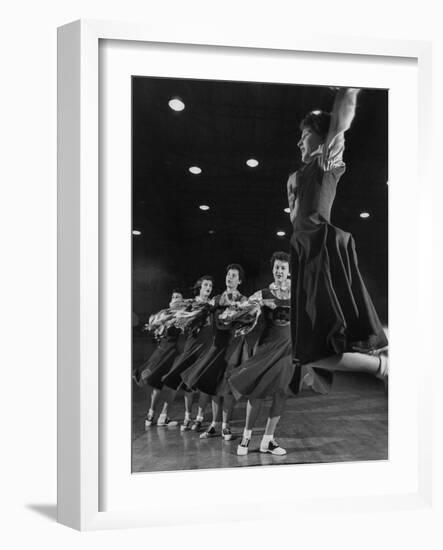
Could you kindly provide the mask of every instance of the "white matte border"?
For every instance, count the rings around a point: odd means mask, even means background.
[[[296,489],[294,499],[301,500],[315,496],[324,498],[410,492],[417,491],[418,456],[416,383],[413,360],[409,357],[408,336],[426,330],[419,322],[416,266],[410,265],[405,271],[404,258],[411,255],[411,249],[418,252],[419,219],[411,220],[406,240],[403,222],[404,211],[414,211],[417,165],[417,143],[410,138],[417,133],[417,68],[414,62],[380,58],[289,52],[243,51],[230,48],[139,44],[117,41],[106,41],[101,44],[102,162],[102,198],[106,214],[102,234],[103,263],[102,268],[103,297],[102,324],[103,391],[106,398],[103,414],[103,482],[102,503],[104,511],[118,509],[122,502],[132,508],[145,507],[147,492],[156,493],[156,510],[160,517],[170,511],[172,493],[183,516],[192,515],[201,502],[208,502],[215,493],[219,501],[228,503],[236,486],[243,487],[230,511],[234,514],[260,500],[263,484],[273,488],[267,500],[276,504],[288,498],[288,483]],[[172,76],[192,78],[344,85],[389,88],[390,156],[390,273],[391,359],[392,369],[390,402],[390,462],[375,462],[310,466],[305,465],[196,472],[181,471],[158,474],[130,475],[130,422],[127,416],[131,408],[131,380],[129,376],[131,355],[131,174],[131,75]],[[404,131],[404,112],[409,112],[408,132]],[[408,316],[403,315],[404,296],[408,296]],[[408,150],[408,163],[404,162],[404,150]]]
[[[163,523],[180,523],[196,519],[195,512],[198,511],[200,520],[210,519],[255,518],[262,516],[261,511],[266,510],[271,502],[260,494],[254,494],[253,469],[243,469],[220,471],[151,474],[132,476],[125,475],[130,472],[130,462],[124,458],[125,449],[122,456],[116,458],[114,466],[108,459],[106,469],[100,468],[106,487],[104,505],[110,512],[98,512],[97,488],[98,484],[98,469],[95,461],[98,457],[97,441],[93,438],[98,435],[98,420],[96,416],[97,396],[95,392],[97,371],[96,350],[92,341],[94,334],[94,326],[88,325],[92,330],[84,335],[84,341],[92,343],[89,348],[84,344],[84,353],[82,357],[81,372],[90,383],[81,385],[82,402],[80,423],[83,429],[80,443],[81,461],[83,467],[81,513],[80,528],[91,528],[148,525]],[[412,398],[409,409],[403,409],[401,418],[395,418],[395,410],[391,415],[391,433],[397,433],[395,426],[396,422],[406,424],[412,436],[413,444],[409,447],[410,455],[397,467],[395,463],[396,444],[391,446],[391,459],[389,463],[380,463],[368,465],[373,469],[371,475],[373,480],[386,475],[394,480],[388,485],[382,483],[363,492],[356,491],[356,487],[362,488],[360,481],[362,476],[367,476],[360,469],[368,464],[352,464],[297,466],[287,466],[255,469],[260,486],[265,480],[275,487],[293,485],[297,487],[297,491],[284,491],[284,495],[280,492],[274,498],[279,502],[285,502],[285,506],[278,506],[280,516],[287,510],[293,510],[305,478],[316,479],[315,483],[305,483],[304,488],[309,488],[309,492],[301,496],[301,506],[297,507],[298,512],[313,510],[319,511],[330,509],[333,501],[336,510],[354,508],[360,503],[359,509],[371,509],[373,505],[380,507],[383,502],[407,507],[418,503],[423,490],[427,488],[417,476],[417,465],[422,470],[426,470],[429,447],[429,440],[423,436],[418,449],[416,433],[417,420],[420,419],[420,434],[424,434],[423,424],[427,419],[423,413],[423,402],[417,408],[417,399],[423,395],[416,390],[423,390],[419,382],[411,376],[405,376],[412,373],[412,362],[405,350],[407,342],[402,331],[396,329],[396,322],[393,316],[396,307],[391,302],[391,328],[392,358],[393,364],[402,365],[402,376],[397,378],[400,369],[395,369],[391,382],[391,412],[397,402],[401,403],[404,393]],[[81,185],[82,190],[86,191],[86,183],[90,186],[89,195],[94,194],[94,181],[97,158],[94,154],[97,150],[95,142],[96,128],[93,116],[97,107],[94,95],[96,91],[97,65],[96,55],[99,38],[152,39],[152,34],[138,26],[114,23],[108,24],[94,22],[82,24],[83,75],[87,81],[82,90],[83,114],[88,111],[82,134],[86,154],[83,159]],[[417,229],[416,235],[420,235],[419,227],[421,222],[419,218],[429,205],[430,192],[424,200],[422,189],[417,194],[417,188],[411,185],[416,173],[410,159],[416,158],[414,146],[409,144],[407,151],[408,171],[404,167],[405,162],[397,164],[394,158],[390,157],[390,203],[399,199],[404,208],[418,210],[417,218],[408,223],[411,235]],[[331,49],[335,51],[400,55],[407,55],[429,61],[429,56],[424,45],[405,42],[364,41],[353,39],[330,39]],[[412,296],[409,310],[414,318],[421,298],[426,290],[421,271],[413,266],[420,260],[430,260],[428,247],[421,248],[420,252],[412,239],[407,243],[402,243],[400,238],[390,242],[390,250],[398,246],[407,254],[408,270],[401,269],[402,278],[407,272],[408,291]],[[175,494],[181,494],[180,485],[195,487],[202,491],[196,505],[188,508],[190,514],[184,514],[184,509],[177,500],[173,506],[168,502],[167,519],[161,506],[155,510],[151,508],[138,508],[131,491],[136,490],[146,503],[146,490],[158,494],[165,491],[166,483],[171,483]],[[229,480],[230,489],[228,497],[221,500],[230,507],[225,517],[214,518],[211,513],[206,513],[205,488],[211,483],[221,484]],[[129,213],[129,196],[120,205],[120,213],[117,217],[123,228],[124,234],[112,234],[113,242],[124,252],[119,261],[123,264],[125,259],[124,253],[125,242],[130,243],[130,227],[125,223],[126,209]],[[327,48],[328,39],[302,38],[298,40],[290,40],[288,47],[295,49],[317,50],[323,47]],[[241,471],[241,483],[247,481],[253,491],[240,502],[232,502],[232,487],[236,485]],[[94,226],[94,212],[84,208],[82,203],[82,217],[87,218],[89,230],[89,241],[98,235]],[[130,424],[130,407],[126,406],[127,411],[117,418],[111,417],[115,422],[116,433],[124,433],[124,423]],[[416,87],[411,85],[409,80],[409,86],[403,90],[405,96],[414,102],[408,105],[409,109],[417,110]],[[95,303],[92,296],[88,303],[83,305],[81,319],[85,321],[89,311],[89,321],[94,320],[93,308]],[[128,315],[128,324],[125,326],[130,327],[129,317],[130,309],[125,313],[124,299],[118,304],[105,303],[107,308],[122,312],[123,318]],[[87,256],[93,261],[91,254],[94,250],[94,243],[88,247],[88,243],[81,241],[82,260]],[[113,202],[107,199],[101,209],[104,214],[104,230],[112,215],[107,207]],[[346,78],[336,76],[327,83],[323,77],[321,83],[334,84],[349,84],[349,72]],[[422,110],[419,130],[429,130],[427,113]],[[261,76],[245,76],[245,71],[239,71],[239,79],[263,81],[269,78]],[[368,497],[353,499],[345,498],[349,495],[384,495],[382,499]],[[118,281],[111,276],[103,287],[105,298],[110,286]],[[422,94],[427,91],[423,88],[429,75],[420,75],[420,90]],[[121,347],[115,350],[128,365],[129,356],[123,358],[122,348],[127,344],[123,341]],[[81,284],[86,287],[94,282],[85,273]],[[252,45],[248,41],[238,38],[233,45],[243,46]],[[112,399],[105,390],[104,414]],[[231,62],[240,56],[241,50],[236,50],[228,53],[231,57]],[[259,38],[252,43],[276,48],[276,44],[267,44]],[[400,61],[395,70],[404,68],[407,73],[411,66]],[[426,152],[425,137],[422,132],[420,136],[421,150]],[[431,317],[427,308],[422,305],[419,314]],[[109,476],[109,471],[117,464],[117,477]],[[324,480],[327,485],[327,492],[317,490]],[[125,163],[127,152],[124,147],[119,158]],[[104,263],[105,269],[109,260],[105,245]],[[420,331],[420,327],[413,324],[418,322],[413,320],[410,329]],[[393,218],[391,212],[391,239],[393,239]],[[128,373],[127,368],[124,363],[120,367],[123,372]],[[123,387],[123,395],[130,394],[127,387]],[[104,362],[109,356],[105,352],[101,358]],[[273,72],[270,80],[279,81]],[[125,408],[125,396],[119,406]],[[403,494],[411,494],[414,498],[404,498]],[[146,73],[153,74],[151,64]],[[407,129],[411,129],[411,121],[409,117]],[[393,265],[391,260],[391,270],[396,268],[397,262]],[[412,199],[409,193],[404,190],[414,191]],[[400,284],[401,276],[395,283],[395,287]],[[310,77],[306,83],[316,83]],[[107,106],[106,101],[102,106],[105,113]],[[417,122],[413,116],[412,129]],[[105,239],[112,238],[105,231]],[[404,266],[404,255],[399,264]],[[291,80],[286,76],[282,80],[287,82]],[[287,53],[281,53],[282,57],[288,57]],[[429,371],[424,378],[429,380]],[[420,464],[416,459],[420,453]],[[214,38],[211,42],[216,43],[218,38]],[[176,73],[170,76],[184,76]],[[87,129],[93,132],[87,136]],[[398,190],[397,198],[395,194],[396,186]],[[128,421],[123,420],[126,413]],[[162,491],[157,493],[156,486]],[[380,86],[381,77],[376,86]],[[108,437],[104,441],[108,446]],[[426,183],[421,179],[421,186]],[[94,275],[92,268],[89,275]],[[112,366],[108,372],[113,373]],[[105,448],[105,456],[109,458]],[[320,500],[315,496],[323,496]],[[352,84],[359,85],[355,80]],[[86,375],[87,368],[91,371]],[[145,479],[144,489],[141,488]],[[132,49],[129,44],[126,49]],[[129,502],[123,497],[129,497]],[[201,73],[195,76],[202,77]],[[298,82],[303,80],[297,77]],[[105,333],[109,330],[107,325]],[[231,74],[230,78],[236,78]]]

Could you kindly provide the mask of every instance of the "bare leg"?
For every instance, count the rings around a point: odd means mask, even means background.
[[[275,432],[276,427],[279,421],[285,406],[286,400],[286,396],[282,393],[278,393],[274,395],[265,430],[265,435],[273,437]]]
[[[243,436],[241,441],[237,448],[237,455],[244,456],[248,454],[248,446],[252,436],[252,431],[257,419],[261,409],[263,401],[260,399],[249,399],[247,403],[246,412],[246,417],[245,426],[243,432]]]
[[[223,396],[222,426],[222,436],[225,441],[230,441],[232,438],[232,433],[230,429],[229,423],[231,419],[232,415],[233,407],[234,409],[235,401],[233,395],[228,395]]]
[[[185,410],[185,415],[184,420],[181,426],[181,431],[187,431],[191,429],[191,423],[192,425],[191,418],[192,406],[194,398],[194,393],[192,392],[186,392],[184,396]]]
[[[150,411],[155,412],[156,407],[159,397],[161,393],[161,390],[156,388],[153,388],[150,399]]]
[[[258,399],[251,399],[247,401],[246,414],[245,431],[248,431],[248,433],[252,433],[253,428],[255,424],[261,409],[263,401]]]
[[[212,420],[211,424],[207,430],[200,435],[200,439],[204,439],[215,436],[220,425],[222,417],[222,397],[216,396],[212,396]]]
[[[221,422],[222,418],[222,397],[221,397],[216,396],[212,397],[212,423],[213,425],[218,424]]]
[[[165,426],[174,427],[178,425],[178,421],[169,421],[168,414],[168,409],[169,405],[173,402],[177,391],[167,387],[163,387],[163,395],[164,401],[161,413],[160,413],[157,424],[159,426]]]
[[[206,394],[202,392],[200,392],[198,403],[197,421],[198,420],[203,420],[204,414],[205,409],[209,400],[209,396]]]
[[[166,416],[167,414],[169,405],[174,401],[176,393],[176,392],[177,391],[167,387],[163,387],[163,395],[164,401],[162,409],[160,416],[164,415]]]
[[[283,393],[276,393],[273,398],[269,414],[269,418],[280,418],[284,410],[286,402],[286,395]]]
[[[190,428],[195,431],[200,431],[201,426],[204,418],[204,414],[206,406],[209,400],[209,395],[208,395],[200,391],[199,395],[197,415],[194,422]]]
[[[278,393],[274,395],[265,430],[265,432],[260,445],[260,451],[277,455],[285,455],[287,451],[274,442],[274,434],[284,408],[286,397],[283,393]]]
[[[333,371],[342,371],[363,372],[383,377],[385,371],[387,371],[387,365],[383,362],[382,358],[386,356],[371,355],[355,352],[351,353],[345,353],[336,355],[307,364],[308,367],[315,367]]]
[[[235,403],[234,397],[231,395],[225,395],[223,398],[223,406],[222,419],[223,425],[228,425],[231,419],[233,410]]]
[[[191,418],[193,399],[194,401],[194,393],[192,392],[185,392],[184,398],[185,408],[185,419],[189,418],[190,419]]]
[[[149,428],[153,425],[156,409],[159,399],[161,393],[161,389],[153,388],[151,393],[150,400],[150,406],[147,414],[145,420],[145,429]]]

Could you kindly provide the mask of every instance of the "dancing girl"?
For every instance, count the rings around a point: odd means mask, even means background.
[[[192,423],[191,415],[195,392],[190,390],[183,382],[181,374],[195,363],[211,346],[213,338],[213,329],[211,321],[211,314],[213,303],[210,299],[214,284],[213,277],[209,275],[204,275],[198,279],[194,286],[195,299],[190,306],[190,314],[196,313],[199,317],[192,320],[192,326],[186,318],[187,327],[182,323],[182,328],[187,335],[183,350],[174,361],[169,372],[164,375],[162,379],[164,386],[175,392],[181,389],[185,390],[185,416],[180,431],[194,430],[199,432],[204,418],[204,410],[209,400],[209,396],[203,392],[199,393],[197,416]]]
[[[231,264],[227,267],[226,276],[226,289],[221,295],[214,297],[214,309],[212,315],[213,338],[210,348],[199,358],[195,364],[183,372],[182,378],[186,386],[191,389],[196,389],[211,396],[212,410],[212,421],[207,431],[203,432],[199,437],[204,439],[218,435],[221,423],[221,434],[224,440],[228,441],[232,439],[232,433],[229,425],[234,405],[234,398],[227,383],[227,379],[233,369],[241,363],[244,351],[245,342],[243,337],[235,337],[231,332],[229,322],[223,321],[223,313],[229,308],[234,308],[239,304],[245,301],[246,297],[239,292],[238,287],[244,280],[244,270],[239,264]]]
[[[263,400],[267,397],[272,397],[272,401],[260,447],[260,452],[276,455],[285,455],[287,451],[277,443],[274,437],[275,431],[283,411],[289,386],[294,374],[294,367],[292,361],[290,323],[290,283],[288,279],[289,271],[289,255],[284,252],[275,252],[271,259],[271,267],[274,278],[274,282],[267,288],[260,290],[251,296],[245,306],[256,304],[260,306],[265,325],[258,342],[255,354],[243,363],[239,368],[234,370],[228,381],[234,396],[238,399],[242,397],[247,397],[246,421],[241,442],[238,446],[237,455],[247,455],[252,435],[252,431],[260,411]]]
[[[316,390],[325,393],[330,389],[334,370],[349,370],[371,373],[382,379],[388,379],[387,339],[359,270],[354,240],[352,235],[331,224],[330,217],[338,183],[346,168],[343,159],[345,141],[344,134],[349,129],[354,118],[359,89],[338,89],[331,114],[315,110],[307,114],[299,126],[302,132],[298,145],[301,153],[303,167],[289,177],[287,187],[291,221],[294,229],[291,241],[291,324],[293,355],[303,369],[299,368],[290,386],[296,391],[301,378]]]
[[[180,353],[182,345],[180,335],[180,331],[172,322],[177,311],[186,307],[182,293],[174,289],[168,308],[161,311],[151,316],[146,329],[154,334],[159,343],[150,357],[139,369],[138,384],[142,386],[148,385],[152,387],[149,408],[145,420],[145,429],[150,428],[154,423],[158,405],[163,396],[163,405],[157,421],[157,427],[170,426],[175,426],[179,423],[168,419],[168,408],[175,396],[175,392],[167,388],[163,388],[162,378],[170,369],[175,359]]]

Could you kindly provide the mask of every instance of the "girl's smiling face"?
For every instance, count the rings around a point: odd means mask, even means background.
[[[297,144],[300,150],[302,158],[302,162],[307,163],[311,160],[312,154],[317,151],[320,146],[324,141],[322,137],[309,127],[305,127],[302,132],[300,139]]]
[[[277,283],[283,283],[287,280],[289,273],[289,266],[288,262],[276,259],[274,262],[273,268],[273,272],[274,280]]]

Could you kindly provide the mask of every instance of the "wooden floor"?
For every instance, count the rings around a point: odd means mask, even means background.
[[[388,403],[387,394],[382,384],[374,378],[364,375],[337,373],[331,393],[325,396],[307,393],[288,399],[286,409],[277,429],[276,436],[279,443],[288,450],[288,454],[280,457],[259,453],[258,448],[266,421],[267,403],[263,408],[253,434],[249,454],[244,457],[237,456],[236,451],[244,426],[245,402],[238,403],[235,409],[231,426],[234,436],[233,441],[225,442],[220,436],[202,441],[194,431],[180,432],[179,427],[158,428],[154,426],[144,431],[144,417],[146,413],[148,392],[134,386],[133,401],[133,433],[132,466],[133,472],[164,471],[252,466],[275,464],[316,463],[350,461],[384,460],[388,458]],[[182,396],[178,395],[170,411],[171,419],[182,421],[184,413]],[[204,427],[210,422],[210,411],[208,406]]]

